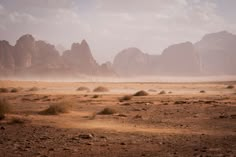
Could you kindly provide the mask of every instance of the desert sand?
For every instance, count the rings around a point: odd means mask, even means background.
[[[236,88],[226,88],[230,85],[235,86],[236,82],[166,83],[145,82],[123,83],[102,82],[98,83],[90,82],[50,82],[28,81],[0,81],[0,88],[21,88],[16,92],[5,92],[0,93],[0,98],[8,101],[11,108],[11,112],[6,114],[6,118],[0,121],[0,156],[37,156],[41,157],[80,156],[104,156],[108,157],[115,156],[123,157],[150,156],[200,156],[235,156],[236,152]],[[51,105],[60,103],[61,102],[68,102],[71,106],[70,110],[66,113],[55,115],[44,115],[40,113]],[[93,89],[99,86],[106,87],[110,91],[100,92],[93,92]],[[135,93],[141,90],[147,91],[149,95],[145,96],[131,96]],[[98,114],[105,108],[111,108],[115,113],[107,114]],[[89,90],[76,91],[78,87],[87,87]],[[128,96],[127,100],[122,100],[123,96]],[[34,90],[29,90],[33,87],[38,87]]]

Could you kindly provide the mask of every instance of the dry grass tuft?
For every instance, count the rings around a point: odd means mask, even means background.
[[[46,109],[40,112],[40,114],[45,115],[57,115],[63,113],[68,113],[72,107],[72,103],[71,102],[63,101],[57,104],[50,105],[49,108]]]
[[[10,92],[12,93],[16,93],[21,91],[23,89],[19,87],[20,88],[12,88]]]
[[[13,117],[9,123],[12,124],[23,124],[27,122],[27,120],[19,117]]]
[[[90,89],[88,87],[82,86],[76,89],[78,90],[75,91],[83,91],[90,92]]]
[[[105,108],[97,114],[105,115],[109,115],[117,113],[118,112],[114,109],[110,108],[107,108],[109,107]]]
[[[109,89],[105,87],[101,86],[100,86],[96,88],[92,91],[95,92],[109,92]]]
[[[161,95],[165,94],[167,93],[163,90],[158,93]]]
[[[0,93],[8,93],[9,91],[9,89],[7,88],[0,88]]]
[[[120,102],[127,101],[131,100],[133,96],[131,95],[126,95],[120,98],[119,99]]]
[[[206,91],[205,90],[201,90],[200,93],[206,93]]]
[[[32,92],[37,91],[39,91],[39,88],[37,87],[33,87],[28,90],[28,91]]]
[[[233,89],[235,87],[233,85],[229,85],[225,88],[229,89]]]
[[[142,90],[137,92],[132,96],[145,96],[150,95],[145,91]]]
[[[0,99],[0,120],[4,119],[5,118],[5,114],[9,113],[11,110],[9,102],[5,99]]]
[[[99,98],[101,96],[97,95],[95,95],[91,98]]]

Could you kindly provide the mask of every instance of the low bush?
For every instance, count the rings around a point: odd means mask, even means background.
[[[127,101],[132,99],[132,95],[126,95],[120,98],[119,99],[120,102]]]
[[[78,88],[77,87],[77,91],[84,91],[89,92],[91,90],[87,87],[82,86]]]
[[[61,113],[68,113],[70,110],[72,106],[73,105],[69,102],[64,101],[62,102],[61,102],[57,104],[53,104],[51,105],[46,109],[40,112],[40,114],[47,115],[57,115]]]
[[[109,89],[105,87],[101,86],[100,86],[96,88],[92,91],[95,92],[109,92]]]
[[[142,90],[137,92],[132,96],[145,96],[150,95],[145,91]]]
[[[8,93],[9,91],[9,89],[7,88],[0,88],[0,93]]]
[[[233,85],[229,85],[228,84],[227,89],[233,89],[235,87]]]
[[[5,114],[9,113],[11,110],[9,102],[5,99],[0,99],[0,120],[5,118]]]
[[[109,115],[117,113],[118,112],[114,109],[110,108],[106,107],[108,108],[105,108],[101,111],[98,113],[104,115]]]

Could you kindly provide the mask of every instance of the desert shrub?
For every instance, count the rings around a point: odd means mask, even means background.
[[[132,96],[145,96],[150,95],[145,91],[142,90],[137,92]]]
[[[89,92],[91,90],[87,87],[82,86],[78,88],[77,87],[77,91],[84,91]]]
[[[206,91],[205,90],[201,90],[200,93],[206,93]]]
[[[40,114],[47,115],[57,115],[61,113],[68,113],[72,106],[73,105],[69,102],[64,101],[62,102],[61,102],[57,104],[53,104],[51,105],[46,109],[40,112]]]
[[[23,124],[28,120],[18,117],[13,117],[10,122],[10,124]]]
[[[158,93],[161,95],[165,94],[167,93],[163,90]]]
[[[40,89],[37,87],[33,87],[29,89],[29,91],[34,92],[34,91],[38,91]]]
[[[13,93],[19,92],[21,89],[22,88],[12,88],[10,92]]]
[[[5,118],[5,114],[9,113],[11,109],[10,110],[10,105],[8,101],[5,99],[0,99],[0,120]]]
[[[235,87],[233,85],[229,85],[228,84],[227,89],[233,89]]]
[[[92,91],[95,92],[108,92],[110,90],[108,88],[101,86],[100,86],[96,88]]]
[[[99,98],[99,95],[95,95],[91,98]]]
[[[117,113],[118,112],[114,109],[110,108],[106,107],[108,108],[105,108],[101,111],[98,113],[104,115],[109,115]]]
[[[127,101],[132,99],[132,95],[126,95],[120,98],[119,99],[120,102]]]
[[[9,91],[9,89],[7,88],[0,88],[0,93],[8,93]]]

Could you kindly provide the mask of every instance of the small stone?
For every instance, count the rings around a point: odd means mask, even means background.
[[[78,137],[82,139],[92,139],[93,137],[93,135],[91,134],[80,134]]]

